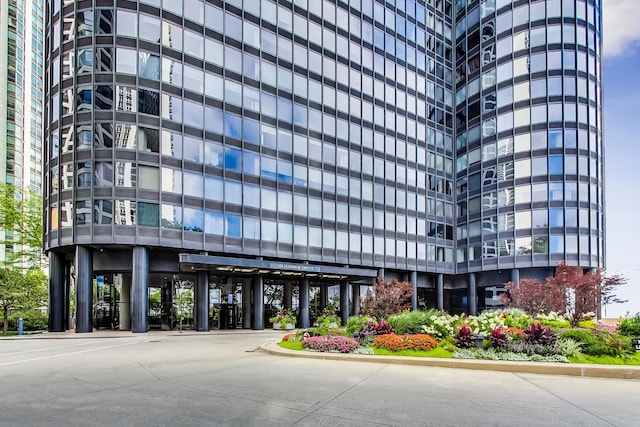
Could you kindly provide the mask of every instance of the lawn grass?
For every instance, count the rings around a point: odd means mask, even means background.
[[[440,347],[437,347],[429,351],[409,350],[391,351],[386,349],[374,348],[374,354],[377,355],[400,356],[423,357],[442,358],[452,358],[452,353]]]
[[[636,353],[626,357],[604,356],[594,356],[584,355],[578,358],[570,358],[570,363],[596,364],[615,365],[640,366],[640,353]]]
[[[294,342],[282,341],[278,343],[279,346],[286,349],[295,350],[303,350],[303,343],[301,342]]]

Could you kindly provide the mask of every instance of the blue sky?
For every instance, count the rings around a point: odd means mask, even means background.
[[[606,317],[616,317],[640,312],[640,139],[640,24],[640,0],[603,0],[603,23],[604,56],[603,60],[604,92],[604,121],[605,155],[607,250],[607,275],[620,274],[628,278],[628,284],[618,290],[617,295],[630,302],[606,307]]]

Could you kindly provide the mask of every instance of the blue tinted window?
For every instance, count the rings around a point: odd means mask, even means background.
[[[261,163],[261,174],[262,178],[270,179],[275,181],[277,176],[277,163],[275,159],[267,156],[263,156]]]
[[[549,130],[548,135],[548,144],[549,148],[562,148],[563,146],[563,134],[562,130]]]
[[[225,128],[225,133],[224,131],[225,136],[231,137],[237,139],[242,139],[242,121],[241,117],[230,113],[225,113],[225,122],[224,120]]]
[[[219,134],[223,133],[224,116],[222,111],[214,107],[206,106],[205,109],[205,130]]]
[[[554,208],[549,210],[549,226],[552,227],[560,227],[564,226],[564,209],[560,208]]]
[[[226,225],[225,230],[225,234],[227,237],[242,238],[242,220],[241,216],[237,215],[229,214],[225,214]]]
[[[235,148],[227,147],[225,150],[225,169],[236,172],[242,172],[242,154],[241,150]]]
[[[278,160],[278,181],[283,183],[290,184],[292,183],[292,166],[291,162],[283,160]]]
[[[185,230],[189,230],[193,231],[202,232],[204,229],[204,216],[202,210],[193,208],[185,207],[183,213],[183,226]]]
[[[564,239],[562,235],[554,235],[550,236],[550,253],[564,253]]]
[[[220,212],[206,211],[205,216],[205,232],[211,234],[224,235],[224,229],[223,214]]]
[[[294,124],[303,127],[307,127],[307,109],[306,107],[299,104],[294,104],[294,112],[293,110],[294,116]]]
[[[201,104],[186,100],[183,102],[184,116],[183,120],[185,124],[200,128],[204,128],[203,115],[203,107]]]
[[[563,174],[563,156],[559,155],[555,155],[557,156],[549,156],[549,174],[552,175],[559,175]]]
[[[259,144],[260,138],[260,132],[259,123],[253,119],[243,118],[243,140],[255,144]]]
[[[243,156],[243,173],[249,175],[256,176],[260,176],[260,156],[256,153],[251,152],[247,151],[244,151]]]

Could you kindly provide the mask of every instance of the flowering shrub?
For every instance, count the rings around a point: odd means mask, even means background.
[[[386,335],[381,335],[374,338],[374,347],[385,349],[392,351],[407,350],[417,350],[428,351],[438,346],[438,342],[431,336],[424,334],[399,335],[393,334],[384,334]]]
[[[422,326],[422,331],[440,340],[445,338],[454,336],[456,329],[456,325],[460,323],[460,316],[457,315],[453,316],[447,313],[442,313],[442,314],[430,316],[428,324]]]
[[[319,352],[331,352],[350,353],[360,346],[359,342],[353,338],[342,336],[333,336],[329,335],[327,336],[316,336],[307,338],[303,342],[304,348]]]
[[[468,325],[464,324],[459,327],[458,332],[456,338],[456,346],[460,348],[470,348],[474,346],[475,339],[471,332],[471,328]]]
[[[464,323],[469,326],[473,334],[482,334],[486,336],[491,334],[491,333],[495,328],[504,326],[503,318],[501,316],[502,311],[495,310],[491,311],[485,311],[477,316],[470,316],[466,318],[463,318]]]

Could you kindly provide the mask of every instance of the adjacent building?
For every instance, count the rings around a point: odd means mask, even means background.
[[[26,193],[30,190],[40,193],[42,185],[42,162],[44,78],[44,0],[7,0],[0,3],[0,88],[0,149],[0,182],[14,186]],[[0,245],[0,262],[4,261],[10,253],[20,249],[11,244],[12,237],[4,230],[0,230],[0,240],[9,243]]]
[[[194,327],[207,331],[214,320],[211,297],[230,302],[243,326],[261,330],[271,309],[280,305],[299,309],[300,326],[308,326],[315,306],[322,308],[336,293],[343,318],[358,310],[360,292],[378,276],[411,281],[414,287],[413,307],[432,307],[473,313],[485,307],[484,290],[522,277],[547,277],[559,261],[589,269],[604,265],[604,224],[600,0],[279,0],[215,0],[50,1],[47,13],[45,159],[45,248],[50,258],[50,330],[67,329],[71,287],[75,288],[78,332],[93,330],[94,290],[110,304],[110,322],[139,333],[154,326],[171,327],[176,299],[185,287],[194,290]],[[283,291],[278,303],[271,300],[275,288]]]

